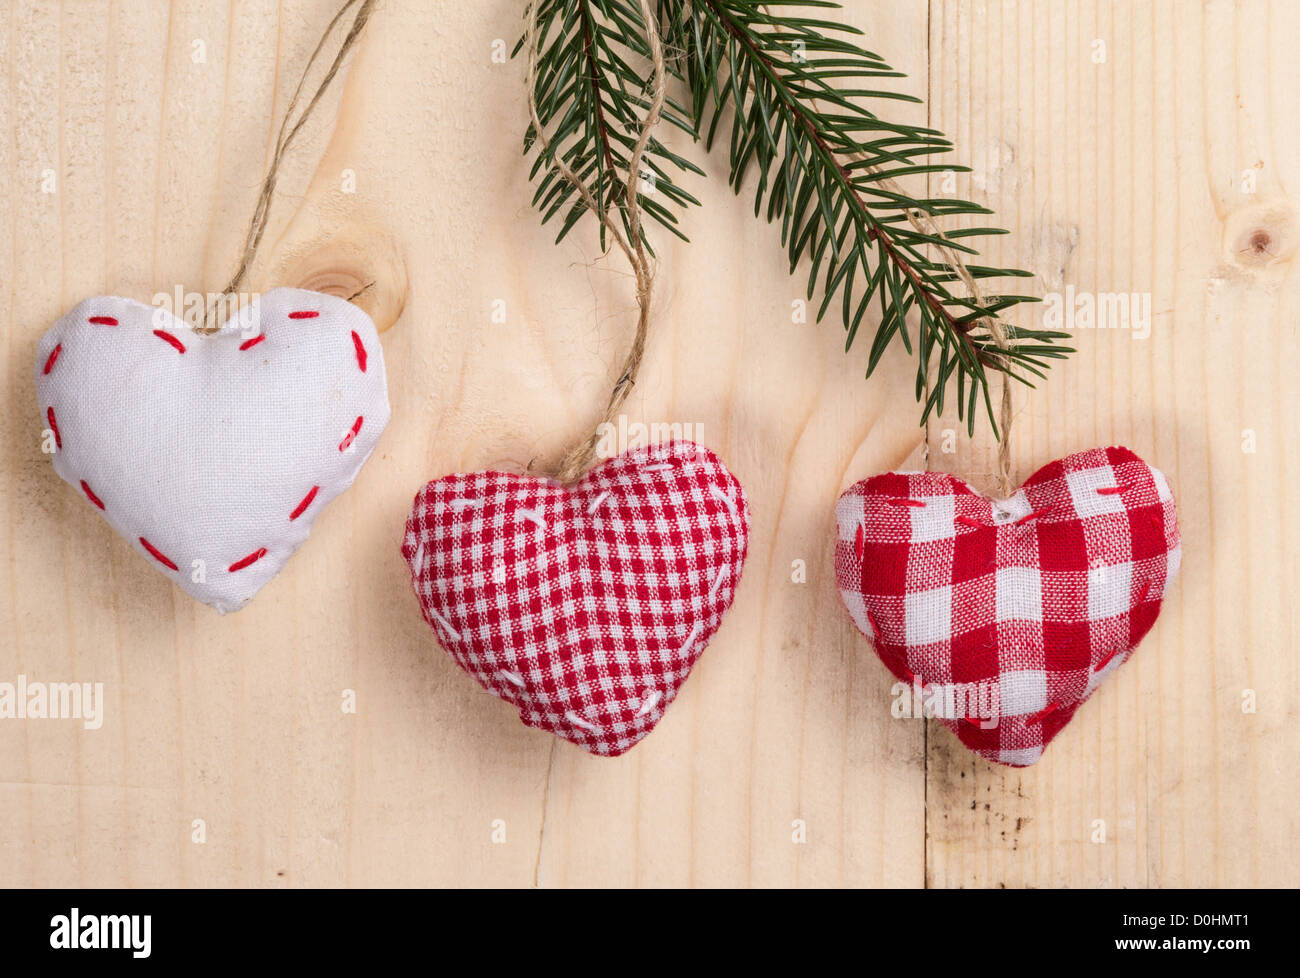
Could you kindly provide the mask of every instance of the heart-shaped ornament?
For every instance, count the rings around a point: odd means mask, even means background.
[[[337,297],[304,290],[277,289],[244,305],[213,335],[200,335],[166,309],[107,295],[86,300],[49,328],[37,347],[36,389],[56,471],[156,568],[193,596],[224,613],[242,608],[304,542],[323,507],[351,484],[389,421],[383,353],[373,324],[361,309]]]
[[[836,576],[841,599],[888,669],[922,694],[926,706],[977,755],[1010,766],[1032,765],[1095,689],[1122,664],[1153,625],[1182,557],[1175,503],[1166,478],[1126,448],[1113,447],[1080,452],[1041,468],[1008,500],[988,499],[955,477],[939,472],[889,473],[860,481],[843,494],[837,504]]]
[[[516,707],[524,724],[544,729],[599,755],[618,756],[642,739],[658,722],[720,624],[739,582],[748,545],[749,509],[741,485],[712,452],[688,442],[634,449],[598,465],[570,487],[551,480],[494,472],[451,475],[428,483],[416,496],[402,548],[423,614],[449,656],[488,690]]]

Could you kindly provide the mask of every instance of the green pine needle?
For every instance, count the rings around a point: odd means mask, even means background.
[[[737,193],[751,180],[755,215],[779,222],[792,274],[806,267],[808,300],[820,295],[817,320],[838,305],[849,351],[872,311],[879,313],[865,371],[870,376],[895,337],[917,358],[916,398],[924,405],[921,422],[944,410],[945,394],[955,374],[957,411],[972,434],[980,402],[994,423],[988,375],[999,370],[1026,384],[1073,350],[1055,344],[1069,334],[1005,326],[1011,348],[999,351],[986,321],[1036,297],[1017,294],[968,295],[958,275],[933,251],[937,245],[964,256],[978,256],[977,239],[1007,232],[994,226],[918,231],[908,215],[924,215],[938,225],[948,218],[991,213],[975,203],[949,198],[912,198],[893,182],[903,178],[969,170],[933,159],[953,147],[940,131],[883,119],[873,109],[920,100],[877,86],[878,80],[902,77],[879,57],[855,44],[856,28],[809,16],[797,8],[838,8],[825,0],[654,0],[670,74],[690,99],[686,106],[668,98],[662,118],[711,147],[724,132],[728,147],[729,183]],[[539,4],[537,106],[552,147],[589,185],[601,210],[618,209],[626,230],[627,166],[649,89],[648,43],[637,0],[534,0]],[[676,212],[699,201],[672,180],[672,174],[704,172],[651,137],[643,163],[642,179],[653,182],[654,195],[637,194],[645,215],[684,240]],[[560,220],[559,242],[588,210],[581,198],[540,153],[530,174],[538,183],[534,201],[545,221]],[[967,264],[967,270],[976,281],[1030,275],[1026,271]],[[530,125],[523,146],[528,153],[536,138]]]

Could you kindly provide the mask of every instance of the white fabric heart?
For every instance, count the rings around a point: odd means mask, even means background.
[[[362,310],[339,297],[282,287],[251,301],[212,335],[200,335],[167,310],[128,299],[104,296],[87,299],[53,325],[38,344],[36,390],[56,469],[146,559],[188,593],[223,613],[239,609],[266,584],[305,540],[324,505],[351,485],[385,428],[390,414],[381,344],[372,321]]]

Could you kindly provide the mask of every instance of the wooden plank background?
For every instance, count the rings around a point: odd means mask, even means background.
[[[754,515],[751,555],[734,609],[665,721],[621,760],[598,759],[522,725],[449,662],[420,618],[398,551],[405,511],[422,481],[458,469],[547,467],[593,421],[629,335],[634,301],[620,259],[600,259],[591,229],[557,249],[528,206],[521,64],[501,59],[520,32],[520,2],[384,0],[348,70],[290,159],[254,283],[355,292],[382,329],[394,419],[355,488],[324,512],[304,549],[244,612],[223,619],[170,586],[56,477],[42,453],[31,366],[42,330],[85,295],[217,289],[230,272],[285,103],[334,5],[322,2],[90,0],[0,8],[0,296],[5,295],[0,514],[0,680],[104,682],[107,717],[98,731],[74,721],[0,720],[0,885],[488,885],[1219,886],[1297,883],[1297,606],[1285,597],[1296,576],[1297,387],[1284,373],[1299,355],[1293,261],[1300,228],[1287,187],[1300,181],[1299,7],[1285,2],[850,2],[844,13],[928,103],[901,109],[957,140],[958,192],[988,203],[1011,231],[991,257],[1038,271],[1037,291],[1150,294],[1151,331],[1078,330],[1078,355],[1019,406],[1014,443],[1018,477],[1062,454],[1099,444],[1125,443],[1169,474],[1179,499],[1185,550],[1182,577],[1139,655],[1088,704],[1035,768],[1014,772],[973,759],[941,728],[888,716],[890,679],[840,608],[832,576],[833,502],[843,488],[874,471],[931,464],[992,488],[990,441],[948,437],[954,418],[917,429],[909,360],[899,349],[863,384],[864,350],[844,356],[838,323],[799,323],[777,235],[725,188],[725,155],[679,144],[711,173],[688,186],[705,204],[686,216],[690,245],[663,243],[656,322],[630,419],[692,423],[746,485]]]

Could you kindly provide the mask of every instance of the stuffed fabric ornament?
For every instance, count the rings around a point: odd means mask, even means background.
[[[191,595],[223,613],[242,608],[308,537],[313,522],[328,502],[351,485],[390,419],[382,351],[373,322],[362,310],[338,297],[283,287],[252,301],[211,335],[199,335],[168,311],[128,299],[104,296],[86,300],[53,325],[38,344],[36,387],[41,415],[54,446],[54,470],[153,566]]]
[[[1031,765],[1095,689],[1122,665],[1153,624],[1180,564],[1181,549],[1174,499],[1164,476],[1123,447],[1078,452],[1039,470],[1008,500],[990,500],[947,473],[885,473],[857,483],[837,501],[836,575],[842,601],[885,665],[901,680],[920,685],[945,714],[940,719],[970,750],[989,760],[1013,766]],[[992,711],[953,710],[954,704],[993,703]]]
[[[687,442],[635,449],[598,465],[572,485],[494,471],[452,475],[428,483],[415,498],[402,549],[423,614],[451,658],[489,691],[516,707],[524,724],[547,730],[598,755],[617,756],[638,742],[656,725],[722,621],[740,579],[748,545],[749,511],[743,488],[712,452]]]

